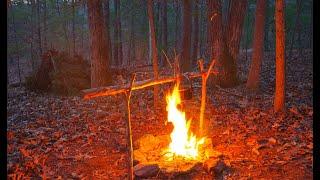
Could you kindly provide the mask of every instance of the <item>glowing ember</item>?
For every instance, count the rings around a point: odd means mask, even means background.
[[[192,159],[196,160],[198,157],[198,149],[200,145],[204,143],[205,138],[199,139],[189,131],[191,121],[189,120],[187,121],[185,117],[185,112],[180,111],[177,107],[181,102],[179,91],[179,85],[175,85],[172,93],[166,96],[167,105],[166,109],[168,113],[168,121],[173,123],[174,128],[170,136],[171,137],[171,141],[167,150],[167,154],[168,160],[173,160],[173,156],[181,156],[187,159]]]

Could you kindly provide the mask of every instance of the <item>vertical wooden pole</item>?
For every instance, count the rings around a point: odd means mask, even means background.
[[[125,92],[127,104],[126,122],[127,130],[127,143],[129,147],[128,154],[129,158],[128,159],[128,176],[130,180],[133,180],[133,152],[132,137],[131,120],[130,101],[132,89],[132,86],[136,76],[136,74],[133,74],[131,79],[130,86],[126,93]]]

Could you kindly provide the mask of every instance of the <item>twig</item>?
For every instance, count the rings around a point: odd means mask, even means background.
[[[241,97],[242,98],[246,98],[244,96],[230,92],[221,88],[220,86],[216,85],[213,86],[219,89],[219,90],[230,94],[234,96]]]
[[[128,153],[129,157],[128,162],[129,167],[128,170],[129,179],[132,180],[133,178],[133,154],[132,137],[131,123],[130,106],[130,101],[132,90],[132,86],[136,76],[136,74],[133,74],[131,80],[130,85],[126,92],[125,92],[127,104],[126,124],[127,126],[127,144],[129,145],[129,149]]]
[[[164,51],[162,50],[163,55],[164,54],[166,60],[170,66],[171,70],[173,68],[171,62],[170,62],[168,57]]]

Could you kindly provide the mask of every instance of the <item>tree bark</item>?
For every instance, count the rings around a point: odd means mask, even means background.
[[[191,57],[192,61],[192,64],[195,65],[196,65],[197,61],[199,40],[199,6],[198,8],[199,4],[198,5],[199,1],[199,0],[195,0],[194,3],[195,12],[194,17],[194,28],[193,39],[194,37],[193,41],[193,45],[192,58]]]
[[[41,2],[37,1],[37,22],[38,26],[37,28],[38,34],[38,38],[39,50],[40,54],[39,56],[41,57],[43,51],[41,50],[43,50],[42,47],[41,30],[40,29],[41,25],[39,24],[41,23],[40,18],[40,3]]]
[[[130,64],[134,62],[133,61],[135,58],[135,37],[134,20],[134,11],[132,11],[130,22],[130,40],[129,44],[128,57],[129,55],[128,61],[129,66]],[[134,3],[133,1],[132,3]],[[134,4],[133,5],[134,7]]]
[[[284,111],[285,107],[285,32],[284,11],[284,0],[277,0],[275,6],[275,14],[276,42],[276,82],[275,93],[274,106],[274,110],[275,112]]]
[[[247,82],[246,86],[247,86],[248,89],[258,90],[257,89],[259,85],[259,78],[263,56],[264,50],[264,30],[265,20],[266,6],[267,0],[257,0],[257,4],[255,16],[255,27],[254,34],[253,47],[252,62]]]
[[[293,47],[295,39],[295,36],[297,32],[299,37],[298,39],[299,43],[298,41],[300,47],[299,47],[299,51],[300,53],[300,49],[301,48],[300,43],[300,34],[301,30],[300,32],[301,27],[300,22],[300,17],[302,6],[301,8],[302,2],[301,0],[297,0],[296,3],[297,8],[296,11],[296,17],[295,26],[294,26],[291,38],[289,53],[288,59],[291,59],[292,55]]]
[[[119,20],[118,21],[118,26],[119,30],[118,28],[119,38],[119,57],[120,65],[123,65],[123,55],[122,40],[122,35],[121,20],[121,15],[120,6],[121,8],[120,4],[120,0],[116,1],[118,2],[118,14],[117,16]]]
[[[112,82],[110,70],[108,65],[109,63],[109,57],[106,40],[105,28],[104,24],[101,20],[103,16],[101,0],[91,0],[87,1],[88,5],[88,16],[90,36],[91,50],[91,87],[98,87],[108,85]]]
[[[118,5],[118,0],[114,0],[115,17],[114,24],[114,54],[113,52],[114,56],[114,62],[116,66],[119,65],[119,58],[118,54],[119,50],[119,29],[118,25],[119,25],[118,11],[119,7],[118,9],[119,3]]]
[[[110,33],[110,27],[109,23],[110,19],[110,15],[109,0],[105,0],[104,3],[104,9],[105,19],[106,33],[107,45],[107,49],[109,49],[109,51],[107,52],[109,52],[108,56],[110,61],[109,62],[109,66],[111,66],[112,58],[112,49]]]
[[[179,2],[178,0],[174,0],[173,4],[175,11],[175,50],[178,51],[179,51],[180,48],[179,47],[180,36],[179,29],[180,13]]]
[[[12,15],[12,22],[14,35],[15,47],[17,49],[19,49],[18,46],[17,32],[16,32],[15,17],[13,12]],[[21,83],[21,72],[20,63],[20,59],[19,52],[16,52],[17,60],[18,77],[19,79],[19,86]]]
[[[224,48],[225,41],[223,41],[223,36],[224,36],[223,32],[222,13],[221,9],[222,9],[221,1],[219,0],[207,0],[208,11],[207,15],[208,23],[208,30],[207,35],[208,33],[208,40],[206,41],[210,42],[209,46],[208,47],[210,48],[209,51],[210,52],[209,57],[213,58],[217,60],[217,69],[221,68],[222,55],[222,51]]]
[[[168,30],[167,13],[167,0],[163,0],[162,5],[163,6],[162,9],[162,14],[163,18],[162,23],[163,23],[162,26],[163,29],[162,34],[162,38],[163,50],[167,55],[168,45]],[[165,65],[168,66],[168,63],[165,63],[165,58],[163,54],[163,64],[167,64]]]
[[[48,31],[47,20],[47,2],[45,1],[43,1],[44,9],[43,22],[44,28],[43,33],[44,31],[43,36],[43,40],[44,44],[43,42],[43,47],[46,52],[47,48],[47,31],[48,33],[47,29]]]
[[[72,30],[73,44],[73,48],[72,46],[73,50],[73,55],[77,54],[76,53],[76,40],[75,25],[75,0],[72,0]]]
[[[62,25],[64,37],[65,37],[66,43],[65,43],[67,47],[66,46],[68,53],[70,53],[70,49],[69,45],[68,41],[69,43],[68,37],[66,25],[66,22],[62,16],[63,20],[61,21],[63,21],[63,25]],[[59,0],[56,0],[56,6],[58,15],[61,19],[61,14],[59,4]]]
[[[221,60],[221,64],[223,68],[223,72],[219,74],[220,80],[220,85],[223,87],[232,87],[238,84],[237,69],[237,64],[236,62],[239,51],[240,42],[242,33],[243,25],[247,4],[247,0],[231,0],[230,4],[230,8],[228,12],[226,27],[224,29],[222,44],[223,49],[222,54]]]
[[[156,43],[156,37],[155,30],[153,13],[152,0],[148,0],[147,2],[148,12],[149,24],[151,37],[152,47],[152,57],[153,61],[154,79],[157,80],[158,78],[158,55]],[[158,103],[158,102],[159,96],[158,98],[159,92],[159,88],[158,86],[154,86],[154,106],[157,107]]]
[[[34,50],[34,28],[36,24],[35,23],[34,17],[35,9],[36,8],[35,5],[35,1],[33,0],[30,1],[31,5],[31,24],[30,22],[31,28],[31,36],[30,49],[31,55],[32,71],[36,70],[35,69],[35,65]]]
[[[183,45],[182,54],[180,62],[180,65],[182,72],[186,72],[191,71],[192,67],[191,66],[191,28],[192,28],[191,21],[191,1],[189,0],[183,0]]]

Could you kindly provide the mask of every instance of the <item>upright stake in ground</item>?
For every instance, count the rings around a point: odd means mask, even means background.
[[[128,162],[128,175],[130,180],[133,180],[133,154],[132,137],[131,123],[130,106],[130,101],[132,89],[132,86],[136,76],[136,74],[133,74],[131,80],[130,85],[129,87],[125,93],[127,104],[126,122],[127,130],[127,143],[129,147],[128,154],[129,155]]]
[[[211,71],[215,63],[215,62],[214,58],[211,63],[207,72],[205,72],[203,64],[204,64],[203,59],[200,59],[198,62],[202,77],[202,85],[201,105],[200,109],[199,132],[200,136],[205,136],[203,127],[204,121],[204,115],[206,99],[206,84]]]

